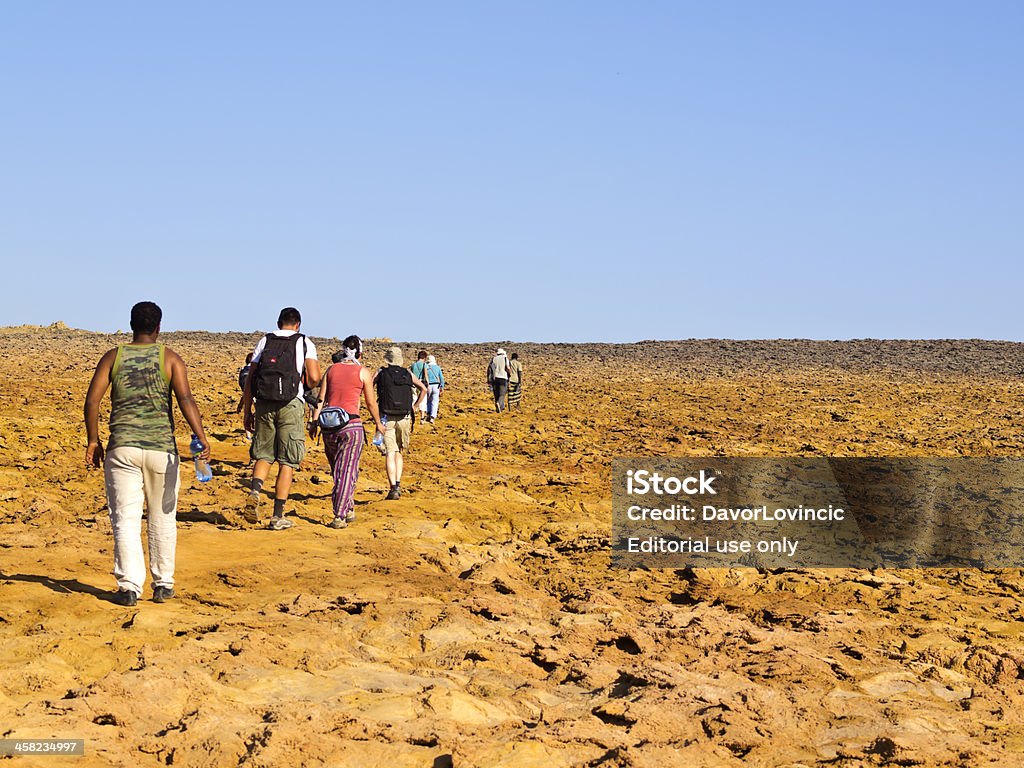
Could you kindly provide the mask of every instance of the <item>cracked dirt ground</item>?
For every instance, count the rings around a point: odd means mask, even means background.
[[[160,339],[183,354],[213,443],[215,481],[201,487],[183,464],[175,600],[159,606],[144,598],[130,610],[107,602],[112,554],[100,473],[85,471],[81,406],[93,365],[116,337],[59,329],[0,329],[0,738],[85,738],[87,754],[74,765],[188,766],[369,765],[404,766],[1003,766],[1024,764],[1022,571],[700,570],[618,571],[609,569],[610,461],[619,455],[1021,455],[1024,389],[1018,379],[1019,345],[982,342],[681,342],[628,345],[515,345],[527,369],[523,413],[496,417],[482,381],[491,346],[430,344],[450,383],[437,425],[418,427],[407,459],[406,496],[386,504],[382,459],[370,449],[364,454],[353,527],[328,530],[330,480],[320,446],[313,447],[293,489],[296,528],[280,532],[234,526],[248,454],[235,414],[237,365],[257,335],[174,333]],[[18,758],[11,765],[54,765],[63,758]],[[379,364],[385,346],[370,344],[367,363]],[[184,450],[189,438],[178,416],[178,444]]]

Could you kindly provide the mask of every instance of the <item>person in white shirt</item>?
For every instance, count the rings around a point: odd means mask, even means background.
[[[508,389],[508,384],[510,371],[508,358],[504,349],[498,348],[488,367],[487,376],[488,384],[492,390],[495,404],[495,410],[500,413],[505,409],[505,402]]]
[[[254,349],[252,364],[243,395],[243,419],[245,429],[253,433],[250,455],[254,462],[250,492],[246,501],[245,518],[251,523],[259,523],[262,488],[273,463],[277,462],[279,466],[275,487],[274,511],[269,527],[274,530],[289,528],[294,524],[284,514],[294,472],[305,456],[306,404],[303,397],[306,388],[314,388],[320,383],[321,375],[316,348],[312,341],[299,332],[302,317],[297,309],[288,307],[280,311],[277,330],[263,337]]]

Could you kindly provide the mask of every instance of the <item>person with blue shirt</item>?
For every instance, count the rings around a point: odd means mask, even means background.
[[[427,414],[424,421],[428,423],[433,423],[437,416],[440,396],[443,392],[445,384],[442,368],[437,364],[434,355],[429,355],[423,370],[423,375],[428,391],[426,400],[427,404]]]

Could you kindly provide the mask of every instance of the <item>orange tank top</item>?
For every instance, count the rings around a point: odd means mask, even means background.
[[[327,374],[327,405],[333,407],[339,407],[358,418],[359,414],[359,400],[363,387],[361,376],[362,366],[358,364],[348,363],[338,363],[331,366]]]

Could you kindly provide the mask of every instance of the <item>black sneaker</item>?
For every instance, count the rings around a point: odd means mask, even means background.
[[[174,589],[170,587],[158,586],[154,588],[153,598],[153,602],[162,603],[175,597]]]
[[[138,596],[136,592],[129,590],[119,590],[112,595],[112,602],[119,605],[129,607],[135,606],[137,603]]]
[[[401,495],[401,491],[399,487],[395,486],[396,487],[392,487],[386,497],[386,500],[398,500]]]

